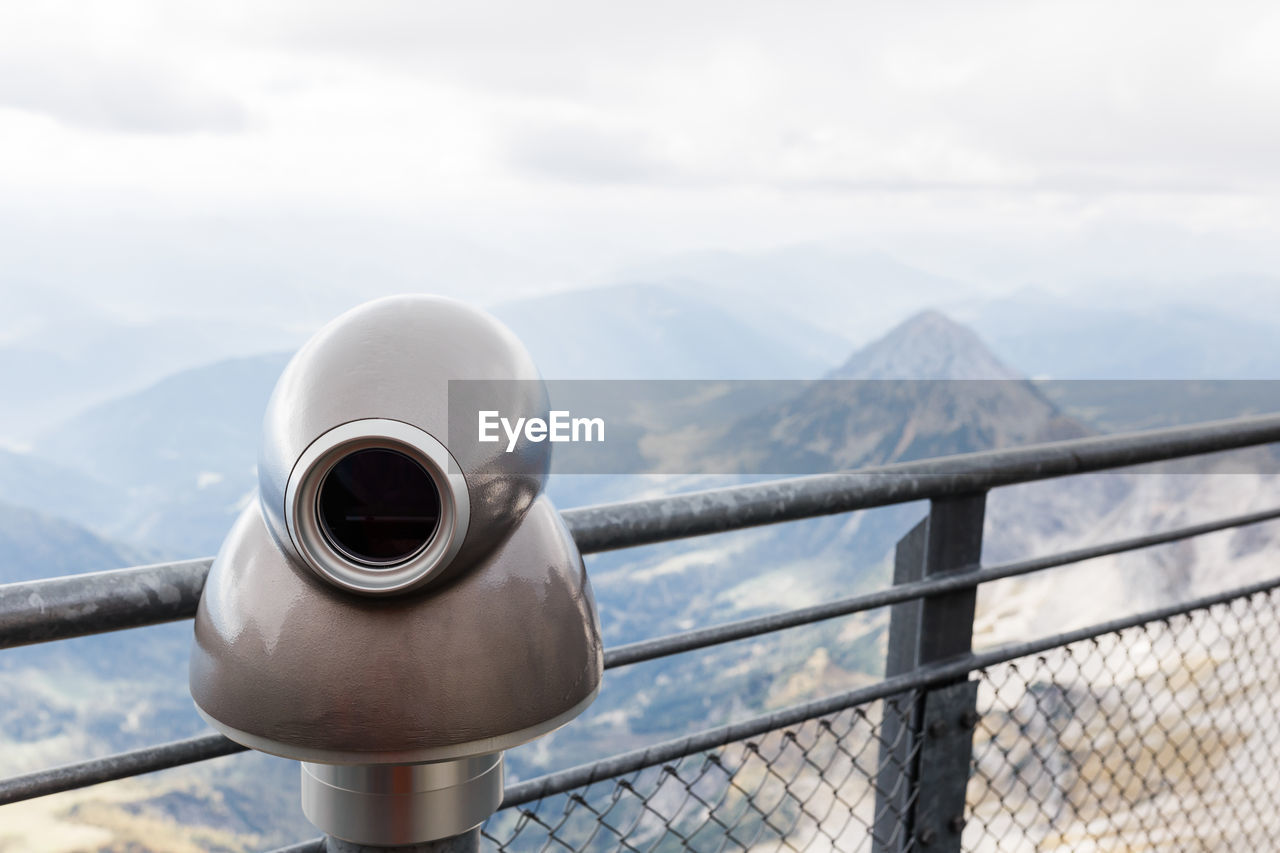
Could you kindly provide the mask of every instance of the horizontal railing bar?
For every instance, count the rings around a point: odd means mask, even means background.
[[[925,499],[955,496],[1025,482],[1156,462],[1280,441],[1280,413],[1191,425],[1046,443],[1009,449],[974,452],[924,460],[673,495],[659,498],[574,509],[563,514],[582,552],[591,553]]]
[[[14,777],[0,781],[0,806],[11,803],[192,763],[242,751],[246,748],[218,734],[208,734],[61,766]]]
[[[0,585],[0,649],[64,639],[185,619],[194,616],[212,559],[204,558]]]
[[[960,679],[980,670],[1042,652],[1259,594],[1280,588],[1280,577],[1219,593],[1031,641],[1007,644],[984,652],[967,654],[945,663],[918,670],[818,700],[794,705],[773,713],[714,728],[545,775],[506,787],[500,809],[514,808],[541,799],[755,737],[896,695]],[[273,853],[320,853],[323,839],[314,839]]]
[[[561,515],[584,554],[924,499],[948,496],[1048,478],[1161,461],[1280,441],[1280,416],[1275,414],[1154,430],[1040,444],[1006,450],[985,451],[906,463],[673,495],[661,498],[565,510]],[[211,557],[185,561],[0,586],[0,649],[193,617]]]
[[[981,584],[1102,557],[1174,542],[1214,532],[1280,519],[1280,508],[1262,511],[1068,551],[1053,555],[958,572],[931,579],[906,583],[884,589],[780,613],[751,618],[614,647],[605,651],[605,668],[618,667],[748,638],[934,595],[975,587]]]
[[[504,808],[701,751],[899,693],[960,678],[973,671],[1063,645],[1201,609],[1280,587],[1280,577],[1243,587],[1030,642],[1006,645],[989,651],[967,655],[947,664],[918,670],[826,698],[794,706],[764,716],[668,741],[598,762],[561,771],[509,787],[504,797]],[[0,780],[0,805],[246,751],[244,747],[218,734],[209,734]],[[589,770],[600,768],[621,768],[590,777]]]
[[[270,853],[325,853],[325,840],[322,836],[313,839],[270,851]]]
[[[703,731],[536,778],[506,788],[501,808],[509,808],[726,745],[899,694],[962,679],[972,672],[1067,645],[1203,609],[1280,588],[1280,577],[1219,593],[1031,641],[1007,644],[987,651],[963,655],[944,663],[923,668],[870,685],[796,705],[765,715]]]

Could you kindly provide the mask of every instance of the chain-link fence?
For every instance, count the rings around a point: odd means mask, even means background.
[[[904,716],[917,700],[915,692],[854,708],[712,751],[705,752],[498,814],[486,826],[484,836],[500,850],[515,851],[554,849],[605,851],[624,850],[752,850],[756,849],[855,850],[864,848],[879,817],[874,781],[881,752],[881,737],[884,714]],[[889,822],[900,822],[901,815],[892,813]],[[899,725],[900,737],[906,738],[908,729]]]
[[[1275,654],[1280,638],[1276,592],[1263,592],[1002,663],[973,673],[979,683],[972,763],[961,847],[973,851],[1263,850],[1280,848],[1274,839],[1280,808],[1275,782],[1280,761],[1280,671]],[[925,694],[912,690],[762,736],[500,812],[484,828],[486,845],[502,851],[581,850],[696,850],[899,851],[927,849],[931,843],[910,831],[919,780],[930,772],[918,749],[927,732],[902,745]]]
[[[974,757],[964,849],[978,851],[1202,850],[1247,851],[1280,849],[1280,797],[1275,790],[1280,759],[1280,669],[1275,652],[1280,646],[1279,593],[1272,590],[1021,659],[982,672],[979,700],[983,712],[974,739]]]

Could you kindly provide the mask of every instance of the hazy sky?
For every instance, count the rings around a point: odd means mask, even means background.
[[[312,304],[318,309],[351,296],[423,287],[487,301],[519,293],[610,281],[649,258],[700,250],[758,251],[794,243],[818,243],[843,250],[885,249],[909,262],[997,291],[1032,281],[1063,287],[1098,278],[1280,270],[1280,8],[1273,3],[955,2],[579,2],[111,2],[0,4],[0,294],[39,284],[94,296],[126,313]]]

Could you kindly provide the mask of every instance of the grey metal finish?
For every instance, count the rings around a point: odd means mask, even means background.
[[[986,496],[984,492],[951,498],[939,498],[932,501],[927,523],[926,549],[923,570],[924,577],[934,577],[958,573],[973,573],[980,564]],[[969,586],[952,592],[920,598],[914,619],[916,630],[914,667],[928,664],[969,653],[972,647],[972,633],[976,604],[976,588]]]
[[[1272,414],[1195,425],[1047,443],[1006,450],[985,451],[844,472],[810,476],[567,511],[564,517],[584,554],[892,504],[964,494],[1019,483],[1166,460],[1280,441],[1280,415]]]
[[[385,853],[385,851],[396,851],[400,853],[476,853],[480,848],[480,828],[478,827],[467,832],[450,837],[418,844],[390,847],[355,844],[332,837],[324,840],[318,850],[324,853]]]
[[[873,853],[888,853],[905,849],[911,837],[910,813],[915,793],[911,780],[917,742],[915,738],[917,704],[915,695],[904,694],[884,702],[875,789],[876,805],[872,835]],[[894,606],[891,612],[885,669],[886,678],[914,671],[918,666],[918,640],[921,629],[919,599],[912,599]],[[921,581],[925,574],[930,517],[926,516],[897,543],[895,555],[894,584],[907,584]]]
[[[603,660],[598,622],[583,561],[549,500],[539,497],[520,525],[486,558],[446,585],[431,585],[422,593],[380,598],[352,595],[322,581],[278,548],[254,506],[247,509],[228,538],[211,573],[196,618],[190,677],[191,695],[202,715],[225,734],[256,749],[303,761],[362,764],[437,761],[504,750],[565,724],[588,704],[599,688]]]
[[[1278,577],[1160,608],[1031,641],[1008,644],[816,700],[791,706],[765,715],[670,740],[512,785],[506,788],[501,808],[515,807],[603,779],[611,778],[847,709],[932,686],[955,682],[972,672],[1062,646],[1260,594],[1280,590]],[[27,795],[13,793],[50,783],[48,770],[0,781],[0,802],[11,802],[174,766],[173,762],[145,765],[140,759],[154,754],[158,746],[101,759],[108,769],[102,776]],[[244,749],[216,734],[190,740],[209,741],[215,746],[230,744],[226,752],[195,748],[196,757],[178,763],[189,763]],[[136,768],[112,773],[114,761],[127,760]],[[81,769],[94,762],[69,765],[81,776]]]
[[[381,299],[349,311],[316,334],[292,359],[276,385],[265,416],[259,470],[259,500],[242,511],[212,564],[196,613],[189,683],[200,715],[226,736],[253,749],[316,764],[397,765],[449,761],[499,752],[560,727],[582,711],[596,695],[602,674],[600,629],[582,557],[559,515],[542,493],[550,460],[551,444],[523,439],[510,448],[471,441],[448,442],[448,417],[455,380],[499,380],[484,401],[507,417],[546,417],[547,391],[522,344],[492,316],[459,302],[422,295]],[[326,539],[318,516],[320,485],[332,467],[352,452],[382,448],[408,456],[436,484],[439,517],[432,537],[396,560],[368,563]]]
[[[377,418],[366,418],[337,425],[311,443],[294,466],[285,490],[285,522],[293,553],[322,577],[352,592],[383,595],[398,594],[424,585],[449,568],[462,545],[469,528],[470,498],[465,478],[447,448],[428,433],[403,422]],[[415,460],[434,481],[440,502],[440,514],[436,531],[418,552],[405,559],[371,565],[339,550],[322,531],[317,509],[320,489],[332,467],[347,455],[368,449],[393,449]]]
[[[928,666],[869,685],[775,711],[769,714],[677,738],[587,764],[542,776],[507,788],[502,807],[507,809],[604,779],[616,777],[823,716],[922,689],[956,683],[973,672],[1063,646],[1252,596],[1280,590],[1280,576],[1218,593],[1030,641],[1012,643]]]
[[[876,783],[877,819],[873,828],[874,850],[880,853],[909,849],[913,842],[923,842],[918,817],[922,809],[931,814],[948,806],[955,793],[945,790],[944,784],[959,785],[961,804],[968,775],[939,782],[925,787],[921,780],[938,759],[934,743],[924,734],[929,697],[922,697],[904,696],[898,699],[906,705],[900,714],[884,713]],[[971,585],[949,592],[915,599],[892,606],[885,673],[888,679],[970,653],[977,590]],[[927,578],[973,572],[980,562],[985,504],[985,493],[933,500],[928,516],[899,541],[895,560],[894,585],[918,582]],[[941,803],[922,801],[926,795],[941,798]],[[964,757],[966,768],[969,757],[967,742]]]
[[[499,753],[442,762],[412,765],[377,765],[353,766],[302,763],[302,806],[307,819],[329,835],[358,846],[393,847],[451,838],[478,828],[498,807],[503,797],[503,755]]]
[[[305,841],[296,843],[285,847],[277,848],[269,853],[325,853],[325,847],[326,839],[322,836]]]
[[[212,558],[204,558],[10,584],[0,586],[0,649],[190,618],[194,615]]]
[[[604,668],[622,666],[887,605],[939,592],[947,592],[1002,578],[1016,576],[1099,556],[1165,543],[1220,530],[1268,521],[1280,517],[1280,510],[1269,510],[1127,539],[1030,560],[1020,561],[903,585],[810,607],[607,649],[604,656]],[[113,769],[116,765],[137,768],[123,775],[145,773],[175,765],[163,761],[170,753],[162,747],[148,747],[111,756],[35,772],[0,782],[0,804],[95,784],[122,776]],[[182,763],[202,761],[245,749],[219,734],[190,739],[192,746],[181,751]],[[74,577],[32,584],[60,584]],[[140,568],[121,572],[144,572]]]
[[[970,680],[928,690],[925,695],[921,724],[913,826],[916,844],[937,851],[959,851],[972,752],[972,737],[977,718],[975,711],[979,682]]]
[[[598,693],[603,663],[599,624],[581,553],[543,491],[552,445],[523,436],[509,447],[448,436],[450,411],[474,402],[453,387],[468,380],[497,380],[480,407],[519,421],[548,417],[548,393],[522,344],[492,316],[453,300],[408,295],[374,301],[345,313],[311,338],[287,365],[268,403],[260,449],[258,501],[242,511],[210,568],[195,617],[188,683],[198,711],[215,728],[239,744],[302,762],[302,804],[305,815],[329,835],[357,845],[404,845],[457,836],[481,825],[503,798],[502,751],[552,731],[580,714]],[[432,532],[382,557],[351,549],[327,534],[320,516],[324,484],[341,461],[359,452],[390,450],[402,455],[434,484],[434,507],[422,500],[391,518],[434,516]],[[388,520],[378,501],[363,496],[343,501],[345,515],[362,523]]]
[[[583,554],[938,496],[951,493],[1105,469],[1113,465],[1132,465],[1280,441],[1280,415],[1265,416],[1031,446],[1014,450],[967,454],[880,468],[775,481],[756,485],[699,492],[659,499],[565,510],[561,515]],[[192,617],[212,557],[187,561],[0,586],[0,649]],[[1058,565],[1051,556],[1038,567]]]
[[[989,582],[1101,557],[1174,542],[1201,535],[1280,519],[1280,509],[1272,509],[1178,528],[1153,534],[1127,538],[1051,555],[968,570],[895,585],[888,588],[780,613],[741,620],[605,649],[605,669],[623,666],[878,608],[927,596],[971,588]]]
[[[480,831],[478,828],[462,835],[418,844],[388,848],[353,844],[336,838],[318,838],[272,851],[272,853],[385,853],[390,850],[399,853],[476,853],[480,848]]]
[[[992,652],[978,655],[968,654],[957,660],[939,664],[926,664],[901,676],[891,676],[883,682],[872,687],[828,699],[818,703],[809,703],[805,706],[798,706],[778,712],[784,716],[773,715],[715,730],[664,744],[659,744],[648,749],[615,757],[619,760],[611,760],[588,766],[585,770],[591,774],[602,773],[594,778],[601,778],[621,772],[627,772],[626,768],[628,760],[632,765],[638,760],[649,762],[667,760],[671,757],[690,754],[690,746],[701,744],[713,743],[716,738],[728,731],[733,733],[735,739],[752,736],[750,732],[754,725],[766,724],[766,728],[756,731],[759,733],[788,724],[783,721],[788,717],[802,711],[808,714],[804,719],[810,718],[816,714],[828,713],[833,701],[854,700],[841,707],[847,707],[851,704],[859,704],[899,694],[905,691],[916,690],[939,685],[945,686],[964,676],[969,671],[1001,661],[998,657],[992,657]],[[1018,657],[1063,644],[1117,630],[1146,621],[1152,621],[1208,605],[1217,601],[1226,601],[1256,592],[1270,591],[1278,585],[1276,581],[1268,581],[1218,596],[1213,596],[1169,608],[1154,611],[1124,620],[1115,620],[1103,626],[1094,626],[1094,629],[1083,629],[1087,631],[1094,630],[1093,634],[1074,632],[1028,644],[1019,644],[995,651],[1000,654],[1016,652],[1013,656]],[[923,581],[915,586],[914,595],[954,592],[962,588],[972,589],[979,579],[961,581],[957,579],[945,578],[940,581]],[[1052,557],[1039,560],[972,572],[973,576],[982,576],[982,580],[992,578],[985,576],[987,572],[997,570],[1007,571],[1011,574],[1037,570],[1032,564],[1044,563],[1037,568],[1046,568],[1050,565],[1060,565],[1062,562],[1049,562],[1060,558]],[[217,750],[225,748],[225,743],[218,738],[206,739],[192,739],[207,741],[186,753],[198,757],[181,759],[177,764],[217,754],[227,754]],[[576,768],[565,772],[570,775],[556,780],[546,776],[543,780],[531,780],[541,783],[539,790],[551,792],[547,785],[561,784],[568,780],[581,779],[585,768]],[[152,767],[141,761],[132,766],[141,768],[111,776],[111,767],[106,771],[108,775],[95,781],[104,781],[108,778],[118,778],[118,775],[131,775],[136,772],[144,772],[148,769],[157,769],[163,766],[172,766],[172,763],[159,763]],[[17,586],[25,587],[28,585],[16,585],[0,591],[0,624],[3,623],[4,606],[10,599],[4,594],[14,592]],[[520,790],[521,786],[515,786],[507,792],[507,805],[517,804],[511,797],[519,797],[529,792]],[[904,591],[913,585],[909,584],[901,588],[885,591],[892,595],[902,595]],[[1272,513],[1253,514],[1257,517],[1248,524],[1266,517],[1275,517]],[[589,535],[591,528],[589,523],[579,529],[579,534]],[[78,772],[94,762],[87,762],[70,768]],[[132,758],[148,750],[140,750],[135,753],[129,753],[118,758]],[[32,782],[32,777],[41,774],[32,774],[17,780],[9,780]],[[44,583],[54,584],[64,581],[74,581],[79,579],[60,579]],[[1057,476],[1057,474],[1046,474],[1040,473],[1027,479],[1034,479],[1040,476]],[[1189,445],[1184,442],[1179,453],[1183,455]],[[77,787],[81,784],[93,784],[84,781],[64,787]],[[1225,445],[1220,444],[1208,450],[1224,449]],[[972,457],[953,457],[952,460],[963,460]],[[8,783],[1,783],[0,790],[5,790]],[[201,561],[189,561],[186,566],[199,563]],[[1206,452],[1205,450],[1192,450],[1187,453]],[[734,520],[735,525],[742,521],[741,517]],[[1205,530],[1209,529],[1210,525],[1199,525]],[[1086,552],[1091,549],[1081,549],[1077,554]],[[616,773],[602,772],[612,768]],[[678,749],[689,750],[684,752],[672,752]],[[864,475],[877,473],[873,472],[860,472]],[[750,521],[748,516],[748,523],[753,524],[762,522]],[[209,755],[198,754],[207,750]],[[1157,536],[1170,536],[1170,534],[1157,534]],[[970,568],[976,568],[976,560]],[[944,583],[956,585],[944,587]],[[565,514],[572,519],[574,514]],[[234,746],[226,752],[236,750]],[[1173,431],[1159,431],[1164,434]],[[1141,537],[1141,539],[1149,539],[1153,537]],[[620,665],[614,661],[610,665]],[[89,776],[81,776],[80,778],[92,778]],[[786,520],[780,517],[773,520]],[[1134,543],[1139,540],[1126,540]],[[1183,439],[1192,440],[1183,435]],[[110,627],[122,627],[117,624]],[[932,588],[926,585],[935,584]],[[650,766],[646,763],[639,766]],[[1255,421],[1268,419],[1252,419]],[[1097,457],[1089,457],[1095,461]],[[811,480],[821,478],[805,478]],[[1172,541],[1171,537],[1164,541]],[[881,474],[886,469],[880,469]],[[141,570],[127,570],[133,572]],[[576,770],[577,776],[573,776]],[[20,796],[14,799],[24,798]]]
[[[0,781],[0,806],[11,803],[124,778],[243,751],[245,748],[219,735],[209,734],[88,760],[10,778]]]
[[[487,401],[509,417],[547,417],[548,399],[535,366],[520,341],[493,316],[456,300],[420,295],[381,298],[352,309],[320,329],[297,353],[283,372],[266,409],[259,460],[259,492],[268,527],[286,550],[292,550],[286,522],[286,492],[296,465],[311,444],[335,427],[360,419],[382,419],[409,424],[463,455],[456,457],[470,495],[469,527],[460,552],[442,576],[448,576],[486,555],[516,525],[542,490],[549,466],[551,444],[521,440],[511,454],[501,445],[448,441],[448,414],[451,404],[451,380],[504,380],[495,399]]]
[[[0,649],[137,627],[193,617],[210,560],[193,560],[0,586]],[[1230,517],[1025,560],[993,565],[972,571],[910,583],[807,607],[646,640],[605,650],[604,668],[622,666],[885,606],[940,592],[946,592],[1100,557],[1150,547],[1223,530],[1280,519],[1280,508]],[[159,600],[174,586],[180,588],[178,604]]]

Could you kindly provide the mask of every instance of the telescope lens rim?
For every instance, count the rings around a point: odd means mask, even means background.
[[[394,447],[371,446],[359,448],[337,458],[322,475],[316,491],[315,508],[318,526],[331,547],[353,562],[373,568],[389,568],[411,560],[427,548],[440,531],[442,516],[442,500],[440,486],[427,468],[409,454]],[[429,531],[423,537],[414,536],[418,544],[393,554],[373,554],[355,546],[350,535],[344,535],[336,530],[331,518],[334,501],[330,500],[333,487],[354,486],[364,492],[375,491],[365,484],[349,482],[359,476],[358,470],[343,478],[343,466],[358,465],[361,457],[367,462],[374,455],[393,457],[401,469],[398,473],[402,486],[426,487],[427,494],[423,495],[429,505],[421,509],[422,513],[434,515]],[[412,484],[404,483],[405,475],[411,476],[415,473],[421,475],[421,482]],[[374,503],[384,503],[386,495],[365,495]],[[339,478],[346,479],[346,483],[338,483]],[[348,487],[348,494],[354,497]]]

